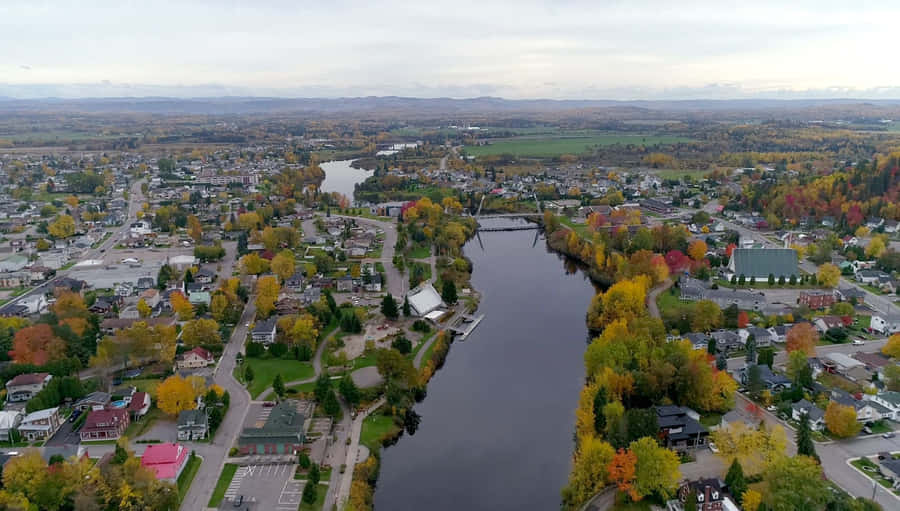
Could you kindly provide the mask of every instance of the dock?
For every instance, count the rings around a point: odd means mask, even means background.
[[[475,329],[485,316],[484,314],[476,316],[461,314],[459,317],[460,319],[457,324],[448,328],[448,329],[454,336],[458,336],[459,340],[465,340],[470,333]]]

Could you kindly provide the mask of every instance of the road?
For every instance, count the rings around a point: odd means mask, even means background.
[[[356,459],[358,455],[359,443],[362,425],[365,418],[384,404],[387,400],[383,397],[376,401],[368,408],[364,411],[358,414],[352,423],[350,434],[351,442],[347,449],[345,461],[345,471],[341,478],[337,499],[337,508],[342,509],[349,496]],[[327,507],[327,501],[326,500],[326,509],[331,509]]]
[[[342,218],[353,219],[359,224],[363,224],[377,227],[383,230],[385,236],[383,243],[382,254],[380,258],[364,258],[361,262],[368,263],[381,262],[385,269],[385,277],[387,281],[386,291],[395,297],[401,297],[405,296],[407,289],[407,281],[403,274],[393,265],[393,258],[395,254],[395,247],[397,240],[397,231],[396,226],[393,222],[356,217],[333,215]]]

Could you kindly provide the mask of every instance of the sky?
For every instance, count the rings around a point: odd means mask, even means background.
[[[264,0],[244,1],[79,1],[3,0],[0,4],[0,96],[29,98],[42,97],[170,96],[175,97],[228,96],[331,97],[363,96],[464,97],[495,96],[516,99],[724,99],[747,98],[900,98],[900,66],[896,65],[900,1],[672,1],[638,0],[456,1],[334,0],[325,2]]]

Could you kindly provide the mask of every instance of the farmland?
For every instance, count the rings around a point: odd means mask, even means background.
[[[634,135],[606,134],[601,135],[562,137],[511,138],[493,141],[487,145],[477,146],[466,146],[465,150],[468,155],[475,156],[484,156],[510,154],[521,157],[546,158],[557,157],[564,154],[583,154],[590,151],[593,147],[615,145],[615,144],[652,146],[678,143],[692,141],[686,138],[666,135]]]

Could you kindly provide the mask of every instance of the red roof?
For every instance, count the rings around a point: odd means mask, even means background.
[[[180,444],[172,443],[163,443],[161,444],[152,444],[147,447],[141,459],[141,465],[151,470],[155,473],[157,479],[176,479],[179,469],[184,463],[188,454],[188,450]]]
[[[197,355],[202,358],[208,360],[213,360],[213,355],[207,350],[201,347],[196,347],[191,350],[183,354],[183,356],[187,356],[187,355],[192,353]]]
[[[32,385],[42,383],[49,373],[30,373],[22,374],[18,375],[8,382],[7,385],[17,386],[22,385]]]
[[[129,411],[136,412],[142,410],[146,403],[148,403],[147,397],[147,393],[143,392],[136,392],[132,397],[131,401],[128,408]]]
[[[90,411],[81,430],[82,431],[93,429],[99,429],[106,430],[120,423],[127,423],[128,417],[127,411],[123,409],[105,409],[103,410],[94,410]]]

